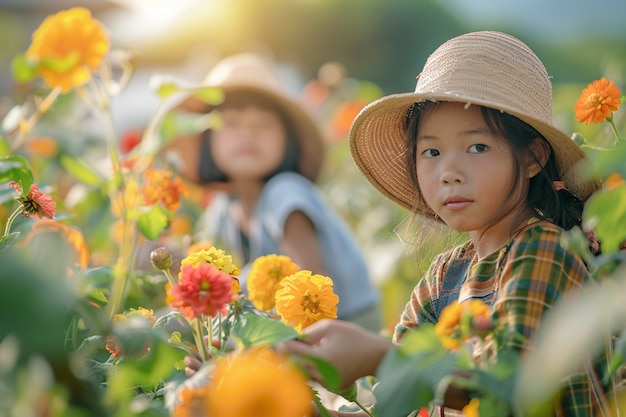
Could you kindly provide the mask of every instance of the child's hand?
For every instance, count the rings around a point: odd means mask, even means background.
[[[184,357],[185,369],[185,373],[187,377],[193,376],[198,370],[202,364],[201,358],[196,355],[188,355]],[[218,349],[222,346],[219,340],[214,339],[211,344],[214,347]],[[208,346],[208,336],[203,336],[204,343]],[[209,351],[210,354],[210,348]]]
[[[277,346],[278,350],[285,353],[309,355],[318,357],[327,361],[337,368],[341,376],[341,388],[346,388],[359,378],[370,375],[374,375],[383,357],[393,345],[389,339],[373,334],[354,324],[344,321],[327,319],[318,322],[306,328],[303,333],[306,337],[298,341],[292,340],[283,342]],[[316,380],[315,370],[312,370],[313,376]]]

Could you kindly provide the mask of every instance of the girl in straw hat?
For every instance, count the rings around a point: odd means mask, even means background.
[[[372,185],[388,198],[435,224],[442,223],[469,236],[468,241],[436,256],[427,272],[417,283],[394,334],[393,342],[399,343],[406,332],[425,323],[436,323],[444,307],[452,303],[478,299],[490,306],[493,321],[499,326],[519,333],[530,343],[544,316],[562,298],[592,280],[583,260],[563,246],[560,239],[564,231],[581,224],[583,203],[600,186],[595,181],[584,181],[577,171],[577,165],[585,155],[571,139],[552,125],[551,81],[542,63],[524,43],[507,34],[487,31],[466,34],[445,42],[428,59],[420,75],[414,92],[387,96],[370,104],[355,118],[349,136],[352,155],[357,165]],[[306,329],[308,337],[301,342],[286,342],[280,347],[289,352],[322,356],[337,366],[346,385],[360,377],[373,374],[392,346],[392,342],[350,324],[337,321],[322,321]],[[560,416],[590,416],[607,415],[606,398],[607,387],[598,373],[587,367],[565,382],[554,405],[554,414]],[[456,415],[450,408],[433,407],[433,415]],[[445,404],[460,410],[465,403]],[[596,371],[602,368],[603,358],[598,358]],[[528,345],[521,343],[518,347],[523,353]]]
[[[225,94],[223,102],[216,106],[210,106],[193,96],[184,100],[180,107],[202,113],[215,111],[219,115],[220,125],[189,137],[177,137],[167,148],[170,160],[174,156],[182,161],[180,172],[183,177],[202,186],[218,187],[225,191],[214,193],[199,225],[198,239],[229,251],[242,265],[240,279],[242,290],[246,292],[246,276],[252,261],[261,256],[272,254],[287,255],[301,268],[333,278],[334,292],[339,296],[338,317],[358,323],[374,331],[380,328],[377,291],[371,282],[364,258],[347,225],[329,206],[315,183],[321,166],[324,153],[323,139],[315,122],[299,104],[287,95],[272,62],[256,54],[244,53],[224,58],[210,72],[201,87],[215,87]]]

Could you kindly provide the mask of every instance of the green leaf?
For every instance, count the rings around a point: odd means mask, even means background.
[[[102,186],[105,182],[101,175],[90,167],[87,163],[81,160],[66,154],[61,156],[60,161],[61,165],[77,180],[84,184],[95,187]]]
[[[222,103],[225,97],[224,93],[221,89],[214,87],[203,87],[195,89],[191,90],[191,95],[201,100],[208,105],[214,106]]]
[[[39,67],[45,68],[50,70],[55,73],[64,73],[75,67],[79,64],[81,57],[79,52],[73,49],[70,53],[60,58],[59,57],[51,58],[47,57],[43,59],[39,62]]]
[[[10,147],[5,137],[4,136],[0,136],[0,156],[8,156],[9,154]]]
[[[384,358],[377,372],[378,384],[374,390],[377,401],[377,409],[381,416],[392,417],[404,417],[412,411],[427,405],[434,397],[435,390],[440,381],[453,372],[458,360],[457,355],[444,349],[434,331],[434,326],[425,326],[407,333],[401,345],[390,350]]]
[[[148,239],[154,241],[158,238],[168,225],[171,213],[159,205],[156,205],[147,211],[139,211],[137,219],[137,225],[140,232]]]
[[[24,54],[19,54],[14,57],[11,63],[11,68],[14,79],[19,83],[26,83],[32,80],[37,77],[37,70],[36,66],[29,62],[26,58]]]
[[[611,190],[604,190],[594,193],[586,203],[583,217],[586,223],[590,224],[593,228],[601,244],[602,252],[607,253],[618,251],[620,246],[626,239],[626,228],[618,226],[626,224],[626,184],[622,184]]]
[[[337,368],[329,362],[316,356],[304,355],[298,355],[302,358],[314,365],[319,375],[323,385],[330,391],[338,394],[342,396],[346,395],[345,399],[354,394],[356,400],[356,385],[344,390],[341,389],[341,377]],[[355,392],[352,394],[352,388],[354,388]]]
[[[23,157],[19,155],[12,155],[0,158],[0,182],[14,181],[18,183],[22,190],[22,197],[27,195],[34,180],[33,175],[27,160]]]
[[[624,178],[626,178],[626,164],[623,163],[626,158],[626,141],[621,141],[613,148],[608,149],[590,148],[585,149],[589,157],[589,162],[583,165],[583,172],[590,176],[598,175],[601,178],[606,178],[609,174],[616,173],[620,174]]]
[[[16,241],[20,234],[19,232],[15,232],[2,236],[0,239],[0,251],[2,251],[6,249],[14,246],[15,241]]]
[[[237,322],[233,328],[232,335],[240,346],[249,347],[274,344],[283,341],[297,338],[299,335],[293,328],[279,321],[264,316],[252,315],[246,315],[244,319]]]

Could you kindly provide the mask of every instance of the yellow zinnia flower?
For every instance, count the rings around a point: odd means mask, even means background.
[[[213,265],[221,271],[233,276],[239,275],[240,272],[237,266],[232,263],[232,256],[226,255],[224,251],[216,248],[212,246],[208,249],[203,249],[199,251],[190,253],[181,262],[181,270],[184,265],[191,264],[194,268],[200,263],[209,263]]]
[[[281,317],[283,322],[295,328],[298,332],[321,319],[337,317],[337,305],[339,298],[333,291],[333,281],[328,277],[317,274],[313,274],[307,270],[303,270],[282,279],[281,289],[276,292],[276,311]]]
[[[466,417],[479,417],[479,411],[480,399],[478,398],[472,398],[468,404],[467,405],[463,407],[462,412]]]
[[[92,18],[90,11],[82,7],[76,7],[48,16],[32,35],[32,42],[25,54],[26,58],[36,63],[37,69],[47,86],[51,88],[60,88],[63,93],[75,88],[85,84],[92,78],[92,71],[98,68],[108,51],[110,46],[106,31],[100,22]]]
[[[204,414],[213,417],[299,417],[311,416],[313,412],[312,400],[313,396],[312,390],[307,384],[307,378],[300,370],[285,357],[267,348],[256,348],[240,351],[225,357],[218,358],[215,362],[215,367],[206,397],[209,412]]]
[[[269,311],[274,308],[276,300],[275,296],[277,290],[281,288],[280,284],[283,278],[296,273],[300,268],[288,256],[271,254],[257,258],[253,263],[248,278],[247,286],[249,292],[248,297],[255,307],[264,311]]]
[[[594,123],[600,123],[612,117],[612,113],[618,109],[621,103],[620,96],[620,91],[614,83],[604,78],[594,81],[585,88],[576,103],[574,108],[576,116],[579,122],[587,124]]]

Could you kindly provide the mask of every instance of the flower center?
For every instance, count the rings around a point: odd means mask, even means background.
[[[308,311],[313,314],[317,314],[319,311],[319,306],[320,302],[318,298],[319,297],[313,296],[315,295],[305,294],[302,300],[302,306],[305,311]]]

